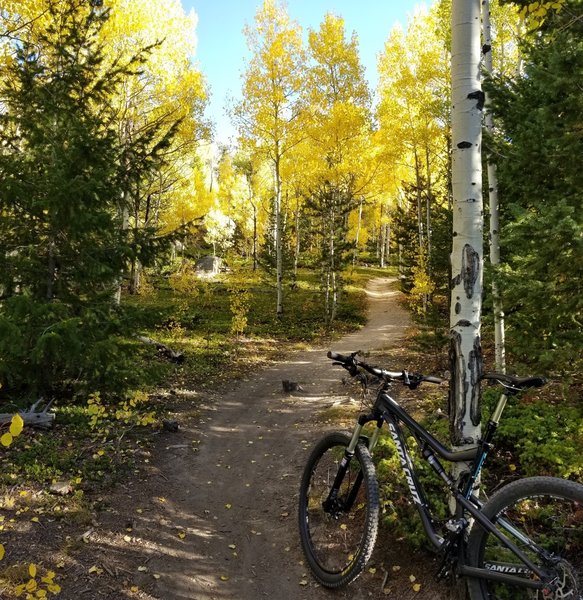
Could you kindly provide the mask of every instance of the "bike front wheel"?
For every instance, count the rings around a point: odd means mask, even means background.
[[[336,477],[351,438],[348,434],[338,432],[327,435],[316,445],[309,458],[302,477],[299,498],[299,529],[302,548],[314,576],[319,583],[330,588],[337,588],[346,585],[355,579],[363,570],[372,553],[378,532],[379,510],[379,495],[374,466],[368,448],[360,441],[341,481]],[[337,492],[331,493],[335,480],[338,486]]]
[[[583,600],[583,486],[575,482],[549,477],[533,477],[516,481],[502,488],[483,506],[482,513],[495,524],[497,529],[518,546],[533,563],[548,575],[553,584],[545,589],[536,589],[527,585],[541,580],[492,533],[475,522],[468,540],[468,561],[470,565],[496,573],[510,575],[516,578],[515,584],[485,579],[472,578],[467,581],[471,600]]]

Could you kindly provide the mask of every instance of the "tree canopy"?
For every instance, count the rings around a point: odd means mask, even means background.
[[[50,387],[70,379],[83,384],[106,373],[107,356],[130,331],[124,305],[125,294],[141,294],[173,274],[184,274],[201,255],[217,253],[238,266],[249,264],[274,284],[274,309],[281,316],[299,268],[313,269],[320,278],[323,314],[332,327],[352,266],[362,264],[398,267],[402,286],[422,321],[439,325],[448,311],[452,214],[449,1],[441,0],[412,14],[406,27],[390,30],[378,62],[378,89],[369,88],[360,57],[358,33],[347,31],[342,15],[327,13],[318,28],[304,31],[282,2],[266,0],[244,30],[250,52],[241,83],[241,100],[228,108],[241,136],[234,147],[212,145],[212,124],[203,117],[209,91],[204,75],[192,61],[194,21],[184,13],[178,0],[85,2],[81,0],[26,0],[4,3],[0,16],[0,175],[0,320],[4,341],[18,336],[19,344],[3,344],[0,373],[4,387]],[[497,280],[507,314],[509,362],[523,361],[552,372],[578,373],[581,328],[580,92],[576,75],[581,73],[581,7],[576,1],[492,3],[492,76],[486,81],[495,125],[484,146],[499,170],[501,264],[485,273]],[[490,298],[485,292],[485,335],[489,336]]]

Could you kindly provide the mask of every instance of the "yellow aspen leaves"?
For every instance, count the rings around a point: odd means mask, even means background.
[[[15,414],[12,419],[10,426],[9,431],[13,438],[19,436],[22,431],[24,426],[24,422],[22,418],[19,414]]]
[[[2,560],[4,558],[5,554],[5,549],[3,545],[4,544],[0,544],[0,560]]]
[[[34,563],[30,563],[28,567],[28,572],[29,580],[14,587],[14,594],[19,597],[25,594],[26,600],[47,598],[49,592],[56,595],[60,593],[61,587],[54,582],[55,573],[52,571],[47,571],[46,575],[38,579],[38,568]]]
[[[565,4],[565,0],[555,0],[546,2],[540,1],[532,2],[524,6],[518,13],[524,18],[530,28],[537,29],[542,25],[546,17],[550,11],[560,11]]]
[[[9,447],[12,443],[14,439],[22,432],[24,426],[24,422],[22,418],[19,414],[15,414],[12,418],[9,428],[9,431],[4,433],[0,438],[0,444],[5,447]]]

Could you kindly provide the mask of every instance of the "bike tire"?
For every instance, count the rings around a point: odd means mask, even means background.
[[[555,600],[566,598],[574,600],[583,600],[583,485],[571,481],[550,477],[532,477],[515,481],[505,486],[492,496],[481,511],[538,566],[548,569],[559,578],[559,587],[546,595],[540,590],[470,577],[467,583],[471,600]],[[536,579],[535,575],[493,535],[475,522],[468,538],[468,565],[516,575],[527,580]],[[552,561],[546,560],[508,530],[508,523],[555,557]]]
[[[379,516],[379,494],[374,465],[365,443],[359,442],[340,488],[339,503],[335,509],[326,511],[322,502],[327,498],[338,471],[338,466],[351,439],[347,433],[335,432],[324,437],[314,448],[306,464],[300,486],[298,518],[301,545],[308,564],[316,580],[322,585],[329,588],[339,588],[352,582],[363,570],[373,551],[378,532]],[[339,507],[348,499],[360,471],[362,475],[355,500],[348,510]]]

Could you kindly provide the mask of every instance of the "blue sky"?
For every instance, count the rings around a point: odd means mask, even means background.
[[[256,12],[263,0],[181,0],[186,13],[193,9],[198,16],[197,36],[198,40],[197,52],[195,57],[211,88],[211,102],[206,114],[216,123],[217,141],[227,143],[234,132],[224,112],[226,96],[239,96],[247,49],[242,30],[246,24],[252,24]],[[288,14],[299,23],[306,32],[308,28],[317,29],[327,11],[344,17],[348,37],[354,30],[358,34],[361,57],[369,83],[374,87],[376,83],[376,58],[393,26],[398,22],[406,27],[407,17],[418,4],[423,4],[422,0],[287,0]]]

